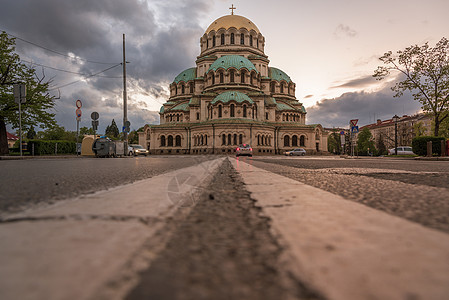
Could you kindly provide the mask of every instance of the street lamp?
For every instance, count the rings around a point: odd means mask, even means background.
[[[395,125],[395,155],[397,155],[397,149],[398,145],[397,144],[397,123],[399,119],[400,118],[396,115],[394,115],[392,119],[394,121]]]

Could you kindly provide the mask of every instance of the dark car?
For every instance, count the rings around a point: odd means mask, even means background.
[[[296,148],[298,149],[294,149],[290,151],[285,152],[285,155],[288,156],[305,156],[306,154],[306,150],[302,148]]]
[[[249,144],[240,144],[236,149],[236,156],[250,156],[252,157],[253,150]]]

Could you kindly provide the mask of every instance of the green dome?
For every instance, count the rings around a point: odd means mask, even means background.
[[[222,68],[226,70],[232,67],[236,68],[238,70],[245,68],[249,71],[253,70],[257,72],[258,74],[258,72],[253,63],[246,58],[242,56],[238,55],[227,55],[221,57],[214,61],[214,62],[210,67],[208,71],[212,70],[215,71],[219,69],[220,68]]]
[[[161,114],[164,113],[164,109],[165,110],[163,105],[160,109],[160,112]]]
[[[272,67],[268,68],[270,69],[269,75],[270,79],[275,80],[279,82],[283,80],[284,80],[289,83],[292,82],[291,78],[284,72],[282,70]]]
[[[194,67],[195,68],[190,68],[180,73],[174,80],[175,83],[179,83],[181,81],[187,82],[195,79],[196,77],[196,68]]]
[[[227,103],[231,101],[235,101],[238,103],[248,102],[249,103],[255,103],[247,95],[236,91],[228,91],[230,92],[226,92],[222,93],[215,97],[211,104],[214,104],[218,102]]]

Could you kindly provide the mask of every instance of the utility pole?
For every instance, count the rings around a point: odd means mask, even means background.
[[[125,45],[125,34],[123,34],[123,90],[123,110],[124,108],[123,115],[123,127],[125,127],[127,123],[128,119],[127,118],[127,100],[126,79],[126,66]],[[128,139],[128,132],[125,130],[123,130],[124,138],[124,145],[125,153],[127,153]]]

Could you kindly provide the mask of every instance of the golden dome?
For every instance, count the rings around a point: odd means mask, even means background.
[[[246,18],[238,15],[226,15],[222,17],[221,17],[216,20],[207,28],[206,33],[207,34],[208,34],[212,31],[217,31],[221,28],[228,29],[232,27],[235,27],[236,29],[245,28],[249,31],[252,30],[256,31],[257,34],[261,33],[260,32],[256,25],[253,22]]]

